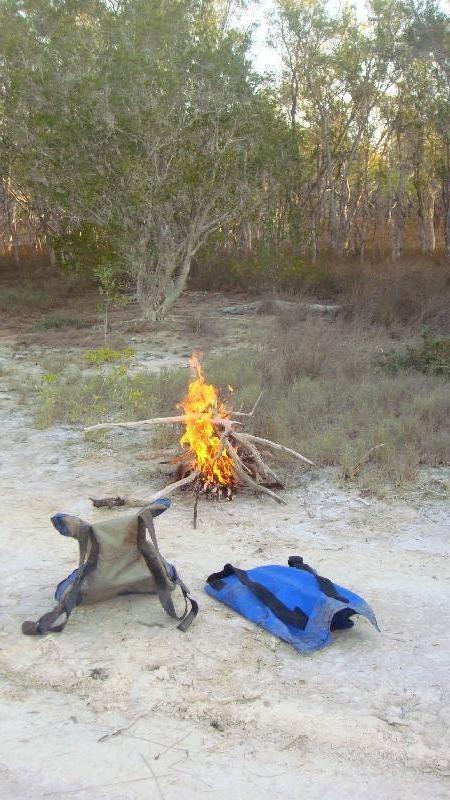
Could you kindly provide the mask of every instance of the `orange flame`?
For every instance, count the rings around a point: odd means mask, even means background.
[[[205,486],[230,486],[234,484],[234,465],[229,455],[225,451],[219,455],[221,448],[221,442],[215,431],[212,421],[214,417],[228,417],[229,412],[224,405],[220,403],[217,389],[212,385],[206,383],[204,375],[197,354],[193,354],[189,362],[195,377],[189,384],[187,394],[179,406],[183,411],[187,418],[185,423],[186,429],[180,440],[181,446],[190,448],[193,454],[192,468],[199,471]]]

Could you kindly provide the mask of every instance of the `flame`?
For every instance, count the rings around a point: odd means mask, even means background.
[[[181,445],[190,449],[193,454],[192,468],[199,471],[205,487],[218,486],[230,486],[234,484],[234,465],[229,455],[225,451],[219,455],[221,447],[221,441],[214,428],[212,421],[214,417],[228,417],[230,411],[220,402],[217,389],[212,384],[207,384],[197,354],[193,354],[189,361],[195,377],[189,384],[187,394],[179,406],[186,416],[186,429],[180,440]]]

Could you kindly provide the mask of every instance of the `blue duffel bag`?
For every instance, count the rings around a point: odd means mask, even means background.
[[[375,615],[371,607],[357,594],[319,575],[298,556],[291,556],[288,561],[289,566],[269,565],[243,571],[227,563],[223,570],[208,577],[205,591],[240,614],[284,641],[291,644],[301,653],[321,648],[331,643],[331,631],[353,627],[352,616],[357,614],[364,616],[379,630]]]

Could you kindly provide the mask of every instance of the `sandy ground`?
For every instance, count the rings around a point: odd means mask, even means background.
[[[158,520],[161,550],[172,560],[201,603],[201,613],[186,635],[177,631],[153,598],[128,597],[77,610],[63,633],[40,639],[21,635],[20,623],[50,609],[53,586],[76,565],[76,544],[57,535],[48,520],[54,512],[65,511],[93,519],[106,515],[91,509],[88,495],[131,492],[152,495],[147,484],[137,485],[133,465],[114,450],[97,454],[80,432],[66,427],[37,431],[3,382],[0,388],[1,448],[0,452],[1,546],[0,653],[2,741],[0,747],[0,793],[3,800],[12,798],[92,800],[190,800],[197,797],[265,799],[365,800],[444,799],[450,795],[449,624],[449,516],[439,501],[386,503],[340,489],[329,473],[299,473],[282,509],[269,500],[240,495],[232,504],[201,504],[198,530],[192,529],[192,501],[176,496],[172,509]],[[300,554],[320,572],[363,594],[376,610],[382,633],[360,619],[353,630],[336,635],[333,646],[305,657],[215,602],[203,592],[204,577],[228,561],[246,567],[264,563],[285,563],[290,554]]]

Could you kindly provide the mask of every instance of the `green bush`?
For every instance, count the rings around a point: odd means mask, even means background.
[[[89,350],[85,353],[85,359],[90,366],[99,366],[108,363],[124,360],[135,357],[136,351],[132,348],[127,348],[120,350],[115,350],[108,347],[100,347],[95,349]]]
[[[386,355],[383,362],[386,369],[393,374],[397,374],[399,370],[414,369],[429,374],[442,376],[450,379],[450,337],[445,337],[437,338],[425,333],[422,338],[421,344],[416,347],[408,346],[404,352],[392,351]]]
[[[124,364],[105,372],[88,375],[77,369],[71,369],[62,375],[48,374],[43,376],[38,393],[38,407],[36,419],[38,427],[47,427],[56,423],[89,425],[97,422],[142,419],[153,415],[174,413],[174,398],[181,398],[186,386],[186,370],[162,370],[158,372],[141,372],[131,375]]]

